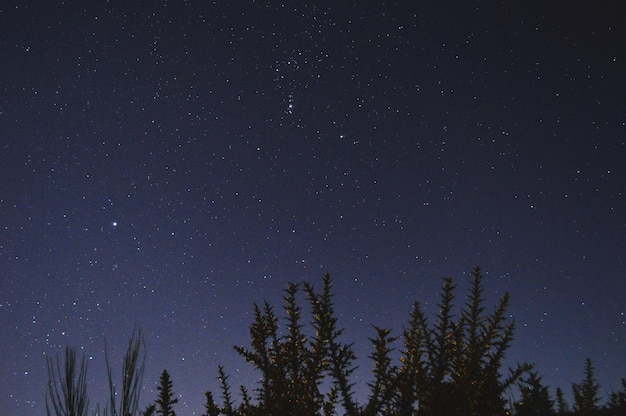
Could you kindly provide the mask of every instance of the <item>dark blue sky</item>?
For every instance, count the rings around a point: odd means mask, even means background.
[[[230,347],[247,343],[253,302],[269,301],[278,307],[287,281],[318,282],[327,270],[334,278],[339,323],[362,359],[370,353],[371,324],[390,327],[399,334],[416,299],[432,314],[443,277],[452,276],[459,285],[457,304],[462,304],[471,269],[478,264],[485,272],[486,296],[491,305],[506,291],[512,292],[511,315],[518,327],[508,362],[533,361],[547,384],[569,391],[571,382],[582,379],[585,357],[593,359],[603,391],[619,388],[619,379],[626,376],[626,279],[624,259],[626,252],[626,125],[624,29],[616,7],[594,10],[581,1],[535,6],[516,1],[422,2],[238,2],[234,5],[162,1],[132,5],[122,1],[67,4],[8,2],[0,6],[0,151],[0,365],[0,415],[24,416],[44,413],[45,360],[68,344],[78,346],[90,359],[91,402],[105,400],[103,340],[108,339],[115,368],[134,324],[144,329],[148,353],[143,404],[153,399],[159,373],[166,367],[181,398],[176,411],[182,415],[201,414],[205,389],[217,391],[217,364],[223,364],[234,385],[252,383],[257,377]],[[369,361],[363,360],[355,381],[359,387],[369,381]]]

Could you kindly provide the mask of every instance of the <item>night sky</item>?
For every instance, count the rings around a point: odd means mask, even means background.
[[[166,367],[181,401],[174,407],[180,415],[201,414],[206,390],[217,391],[217,366],[223,363],[234,388],[243,383],[252,389],[258,376],[230,347],[248,344],[253,302],[268,301],[279,308],[286,283],[308,281],[319,287],[325,271],[333,276],[336,307],[346,343],[354,341],[361,366],[353,379],[362,398],[369,378],[372,324],[391,328],[399,336],[417,299],[432,318],[443,278],[452,276],[458,285],[456,305],[462,304],[473,266],[480,265],[485,273],[485,295],[490,308],[506,290],[512,294],[510,313],[518,328],[506,363],[533,362],[553,392],[558,385],[571,397],[571,383],[582,380],[585,357],[593,359],[603,398],[626,374],[626,50],[623,15],[609,2],[546,2],[531,7],[524,1],[376,1],[240,2],[176,1],[112,2],[1,2],[0,21],[0,415],[43,415],[47,358],[74,344],[89,358],[89,391],[92,403],[105,400],[104,341],[106,337],[116,380],[120,379],[121,357],[135,324],[145,332],[147,356],[142,406],[154,399],[158,375]]]

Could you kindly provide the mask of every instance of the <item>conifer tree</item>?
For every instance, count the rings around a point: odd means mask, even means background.
[[[621,390],[616,392],[611,392],[609,396],[609,401],[608,408],[611,415],[619,416],[626,415],[626,379],[622,377],[621,382]]]
[[[312,334],[307,336],[302,320],[302,310],[297,301],[300,285],[289,284],[284,295],[285,328],[279,331],[279,320],[270,304],[254,305],[254,319],[250,327],[250,347],[236,346],[236,350],[260,372],[260,381],[252,399],[245,388],[240,388],[243,401],[235,408],[223,368],[219,368],[224,403],[222,407],[215,405],[211,396],[207,395],[206,416],[280,415],[327,416],[338,414],[349,416],[414,416],[499,416],[507,412],[506,391],[533,367],[525,364],[509,370],[508,375],[502,374],[502,362],[512,339],[514,328],[507,315],[509,298],[507,293],[490,313],[485,312],[481,270],[477,268],[473,271],[470,291],[458,314],[454,310],[454,286],[451,279],[445,279],[438,303],[439,311],[431,325],[425,317],[419,303],[414,304],[408,327],[403,332],[403,349],[400,353],[400,365],[393,365],[392,358],[394,338],[389,329],[374,327],[375,335],[372,339],[373,381],[369,383],[370,393],[364,407],[355,400],[351,376],[354,371],[355,355],[351,345],[341,342],[343,330],[338,328],[331,291],[332,286],[329,274],[324,276],[322,290],[318,293],[311,284],[304,283],[303,288],[310,307]]]
[[[218,378],[220,382],[222,392],[223,404],[222,408],[220,410],[224,415],[229,416],[235,416],[234,404],[230,390],[230,386],[228,382],[228,377],[225,373],[223,366],[218,366]],[[207,405],[209,398],[207,395]]]
[[[472,273],[472,284],[465,304],[457,318],[453,313],[454,287],[451,279],[445,279],[438,306],[439,310],[431,329],[418,302],[414,306],[408,329],[404,331],[404,349],[401,359],[403,365],[398,371],[399,390],[395,398],[397,409],[404,415],[417,410],[419,415],[438,416],[456,415],[461,416],[487,416],[504,414],[506,406],[504,398],[506,390],[532,367],[524,364],[510,371],[506,378],[500,372],[503,359],[512,339],[514,328],[513,322],[507,322],[506,311],[510,298],[506,293],[491,314],[485,314],[481,271],[477,266]]]
[[[574,411],[576,415],[585,416],[591,416],[598,408],[598,404],[600,400],[598,393],[600,387],[595,378],[595,371],[590,358],[586,358],[585,365],[584,379],[579,384],[573,383],[572,385],[574,400]]]
[[[351,344],[345,344],[339,341],[344,329],[338,329],[331,292],[332,285],[329,273],[324,276],[322,290],[319,294],[315,292],[313,286],[305,283],[305,288],[311,307],[313,318],[313,327],[316,333],[312,343],[316,358],[316,371],[328,371],[333,381],[333,387],[326,396],[330,400],[323,405],[326,412],[330,411],[329,403],[334,403],[337,399],[341,402],[346,416],[357,416],[360,412],[353,393],[353,385],[350,381],[350,376],[355,371],[354,362],[356,358]],[[324,376],[320,372],[319,379]]]
[[[373,361],[374,367],[372,371],[374,375],[374,381],[368,384],[371,390],[371,392],[368,402],[361,413],[364,416],[373,416],[381,414],[389,414],[393,409],[391,400],[395,394],[396,384],[396,368],[392,364],[391,356],[392,350],[391,345],[397,338],[390,336],[390,330],[374,326],[376,337],[370,339],[374,347],[374,351],[370,357]]]
[[[202,416],[219,416],[220,412],[220,409],[216,404],[213,398],[213,396],[211,392],[207,391],[206,393],[205,391],[205,413],[202,414]]]
[[[243,386],[240,386],[240,391],[242,400],[237,410],[237,416],[252,416],[258,414],[258,410],[256,406],[252,404],[252,399],[249,394],[247,389]]]
[[[163,416],[177,416],[172,406],[178,402],[178,398],[174,398],[173,387],[172,381],[168,372],[164,369],[160,377],[160,385],[157,387],[158,395],[156,402],[156,414]]]
[[[302,309],[298,304],[297,297],[300,292],[300,285],[290,283],[285,291],[283,309],[285,313],[286,325],[283,336],[279,334],[279,320],[270,305],[265,303],[263,307],[254,304],[254,320],[250,327],[251,342],[249,349],[238,345],[235,349],[262,374],[254,406],[244,389],[244,401],[238,410],[245,409],[246,413],[257,412],[261,414],[316,416],[322,414],[333,414],[339,401],[343,407],[346,415],[359,415],[359,409],[353,398],[352,387],[349,378],[354,369],[352,364],[355,358],[351,345],[343,344],[339,340],[343,330],[337,329],[332,300],[330,275],[325,275],[322,290],[318,293],[312,285],[304,283],[304,292],[309,303],[312,320],[311,324],[315,335],[308,336],[304,334],[302,319]],[[326,392],[322,391],[321,386],[324,381],[330,386]],[[223,410],[233,407],[225,404]]]
[[[563,392],[561,388],[557,386],[555,396],[556,394],[556,414],[560,416],[563,416],[569,414],[569,407],[566,401],[565,400]]]
[[[554,404],[550,397],[548,387],[543,385],[541,379],[543,378],[534,371],[528,372],[528,377],[521,380],[520,387],[521,399],[515,404],[516,416],[549,416],[554,414],[553,405]]]
[[[238,408],[239,412],[265,414],[313,416],[333,413],[340,398],[347,415],[358,415],[358,408],[353,398],[352,389],[349,379],[353,369],[352,363],[355,357],[351,347],[338,341],[343,331],[336,327],[337,319],[334,315],[330,276],[326,275],[323,281],[323,288],[319,294],[312,285],[304,284],[304,293],[309,303],[311,315],[311,326],[315,334],[307,337],[302,320],[302,309],[298,302],[301,285],[290,283],[285,290],[283,310],[285,314],[285,327],[283,335],[279,334],[279,320],[271,306],[265,302],[263,307],[254,304],[254,320],[250,326],[250,348],[236,346],[236,350],[262,374],[254,406],[246,390],[242,388],[243,404]],[[322,391],[321,386],[324,381],[330,386],[326,392]]]

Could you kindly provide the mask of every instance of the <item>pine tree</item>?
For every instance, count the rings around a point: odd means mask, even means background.
[[[609,401],[608,408],[611,415],[622,416],[626,414],[626,379],[622,378],[621,381],[621,391],[611,392],[609,396]]]
[[[352,379],[355,357],[352,345],[341,342],[343,330],[338,328],[331,291],[330,275],[324,275],[322,292],[317,292],[312,285],[304,283],[303,288],[310,306],[312,335],[307,336],[302,323],[302,311],[297,301],[299,285],[289,284],[283,296],[286,328],[279,330],[279,320],[270,304],[254,305],[254,319],[250,327],[250,347],[239,346],[234,348],[261,373],[254,399],[250,398],[246,389],[241,388],[243,402],[235,407],[223,368],[219,367],[223,401],[223,407],[216,406],[211,396],[207,396],[206,416],[230,415],[330,416],[338,413],[347,416],[409,415],[430,416],[499,416],[508,412],[506,394],[532,367],[526,364],[510,370],[508,375],[501,374],[502,362],[513,336],[514,326],[507,316],[509,297],[506,293],[490,314],[485,312],[481,271],[477,267],[472,274],[472,285],[459,314],[454,313],[454,286],[451,279],[445,279],[439,299],[439,312],[430,326],[419,303],[415,303],[407,329],[403,331],[404,348],[400,353],[400,365],[392,363],[394,337],[389,329],[374,327],[376,334],[371,340],[374,380],[368,384],[370,394],[364,407],[356,403]],[[538,389],[540,396],[546,390]]]
[[[229,416],[235,416],[234,404],[230,390],[230,386],[228,382],[228,377],[225,373],[223,366],[218,366],[218,378],[220,382],[220,386],[222,391],[223,406],[220,410],[224,415]],[[207,396],[207,406],[209,403],[209,396]]]
[[[297,301],[297,297],[300,292],[300,285],[290,283],[285,291],[283,308],[286,324],[283,336],[279,330],[279,320],[271,306],[266,302],[263,307],[254,304],[254,320],[250,327],[251,342],[249,349],[240,345],[234,348],[262,374],[254,406],[246,393],[244,403],[238,410],[244,410],[248,413],[256,411],[260,414],[283,415],[316,416],[322,413],[332,414],[338,401],[342,404],[346,416],[359,415],[359,409],[353,397],[352,386],[349,380],[351,374],[354,370],[353,363],[355,356],[351,346],[338,342],[343,330],[337,329],[332,300],[330,275],[324,276],[322,292],[317,293],[312,285],[304,284],[304,291],[310,306],[314,335],[309,337],[304,334],[302,319],[302,310]],[[223,395],[226,402],[224,410],[233,409],[232,399]],[[325,393],[321,387],[325,380],[330,387]]]
[[[391,400],[395,394],[396,386],[396,369],[392,364],[391,355],[392,351],[391,344],[396,341],[396,337],[390,336],[390,330],[374,326],[376,334],[376,338],[370,338],[374,348],[374,352],[370,356],[374,365],[373,371],[374,377],[374,382],[367,385],[371,388],[371,393],[368,402],[361,413],[364,416],[372,416],[382,414],[389,414],[392,408]]]
[[[305,288],[309,301],[313,318],[312,325],[316,332],[312,344],[312,348],[315,358],[316,371],[320,372],[320,379],[327,370],[333,381],[333,387],[325,397],[329,400],[322,405],[326,412],[330,412],[330,404],[340,400],[346,416],[357,416],[360,412],[357,404],[354,398],[353,385],[350,381],[350,376],[355,371],[354,363],[356,356],[352,348],[352,344],[345,344],[339,341],[344,330],[337,328],[337,320],[334,310],[333,296],[331,292],[332,286],[330,275],[326,274],[323,279],[323,285],[321,293],[316,293],[312,285],[305,284]]]
[[[213,396],[211,392],[207,391],[205,394],[206,401],[205,402],[205,413],[202,414],[202,416],[219,416],[220,412],[219,408],[216,404],[213,398]]]
[[[598,408],[598,404],[600,400],[598,393],[600,387],[595,378],[595,371],[590,358],[587,358],[585,364],[584,378],[579,384],[573,383],[572,385],[574,400],[574,410],[577,415],[584,416],[591,416]]]
[[[555,395],[556,395],[556,414],[560,416],[563,416],[569,414],[569,407],[566,401],[565,400],[563,392],[561,388],[557,387]]]
[[[173,389],[173,385],[169,373],[164,369],[160,377],[160,385],[157,387],[158,395],[156,402],[156,414],[163,416],[177,416],[172,406],[178,402],[178,398],[174,398]]]
[[[155,404],[151,404],[146,407],[146,409],[140,414],[143,416],[152,416],[155,414],[156,410],[156,406]]]
[[[485,314],[481,271],[477,266],[472,273],[472,283],[467,300],[458,317],[453,313],[454,287],[451,279],[445,279],[438,303],[439,311],[431,329],[418,303],[414,305],[408,329],[404,333],[404,349],[401,359],[403,365],[398,370],[397,382],[399,387],[395,397],[398,414],[410,414],[417,409],[418,414],[438,416],[456,415],[461,416],[488,416],[504,414],[506,409],[505,392],[523,375],[531,369],[530,365],[522,365],[509,371],[507,378],[500,374],[503,359],[512,339],[514,328],[513,322],[507,322],[506,311],[510,298],[506,293],[491,314]]]
[[[525,379],[521,380],[520,387],[521,399],[515,404],[516,416],[549,416],[554,414],[553,405],[547,386],[544,386],[541,381],[542,377],[538,375],[535,371],[531,371]]]

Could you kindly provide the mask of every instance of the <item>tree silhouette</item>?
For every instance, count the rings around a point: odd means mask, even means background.
[[[611,415],[622,416],[626,414],[626,379],[622,378],[621,383],[622,391],[612,392],[609,395],[609,399],[608,408]]]
[[[143,416],[154,416],[154,415],[156,412],[156,406],[155,404],[151,404],[146,407],[146,409],[140,414]]]
[[[214,400],[211,392],[207,391],[206,393],[205,391],[205,412],[201,415],[204,416],[219,416],[221,410],[216,404]]]
[[[391,356],[392,350],[391,346],[397,338],[390,336],[390,330],[381,328],[374,326],[376,337],[370,339],[374,347],[374,351],[370,357],[374,363],[374,367],[372,371],[374,376],[374,382],[367,385],[371,388],[371,393],[367,404],[362,412],[363,416],[372,416],[380,414],[388,414],[393,411],[392,399],[395,395],[396,383],[395,379],[397,375],[396,368],[392,365]]]
[[[178,398],[174,398],[173,389],[172,391],[173,385],[169,373],[164,369],[160,377],[160,385],[157,387],[158,395],[156,402],[156,414],[163,416],[177,416],[172,406],[178,402]]]
[[[549,416],[554,414],[553,405],[554,404],[550,397],[548,387],[543,385],[541,381],[542,377],[538,375],[535,371],[530,371],[528,377],[520,380],[520,391],[521,397],[519,401],[515,404],[516,416]]]
[[[503,415],[507,409],[506,392],[531,370],[530,364],[519,365],[505,376],[501,373],[502,361],[513,337],[514,323],[507,320],[508,294],[504,295],[490,314],[485,312],[481,271],[475,267],[469,293],[458,315],[453,312],[454,286],[451,279],[445,279],[439,299],[439,311],[431,328],[419,305],[415,302],[408,326],[403,333],[404,348],[401,352],[400,365],[394,365],[392,359],[393,345],[396,339],[389,329],[374,327],[375,337],[369,339],[372,343],[373,381],[367,385],[371,391],[364,406],[355,401],[351,379],[356,358],[351,345],[340,341],[343,330],[337,328],[330,276],[324,275],[322,290],[318,293],[311,284],[304,283],[303,287],[310,307],[313,335],[307,336],[302,323],[302,310],[297,301],[300,285],[289,284],[283,296],[286,327],[282,336],[279,327],[279,319],[270,304],[254,305],[254,320],[250,327],[251,347],[236,346],[236,350],[262,374],[254,401],[242,387],[243,403],[235,409],[223,369],[219,368],[224,404],[220,409],[209,396],[206,407],[208,416],[213,416],[218,409],[222,414],[331,415],[338,411],[347,416],[402,415],[445,416],[449,415],[470,416]],[[322,386],[331,386],[323,391]]]
[[[399,390],[395,400],[399,414],[411,414],[441,416],[453,415],[486,416],[504,414],[506,408],[505,393],[523,375],[531,369],[531,365],[525,364],[509,371],[508,376],[504,377],[500,374],[503,359],[512,339],[514,328],[513,322],[506,323],[506,312],[509,302],[509,295],[505,294],[491,314],[485,314],[481,270],[477,266],[472,273],[472,282],[469,295],[458,317],[453,314],[454,286],[451,279],[445,279],[439,299],[439,312],[431,329],[419,303],[414,304],[409,323],[409,328],[404,331],[404,350],[401,358],[402,366],[399,370],[398,382]]]
[[[572,385],[574,400],[574,411],[576,415],[585,416],[592,415],[598,408],[598,404],[600,400],[598,396],[599,387],[600,387],[595,378],[595,371],[590,358],[587,358],[585,362],[585,367],[584,378],[579,384],[573,383]]]
[[[374,335],[371,339],[372,380],[367,384],[369,391],[364,404],[359,404],[355,398],[352,377],[356,358],[352,345],[343,341],[334,308],[331,278],[326,274],[320,291],[308,283],[288,284],[283,297],[284,318],[279,318],[270,304],[253,305],[254,319],[250,326],[250,343],[248,347],[236,346],[235,350],[261,374],[257,385],[251,390],[239,385],[240,401],[236,404],[224,367],[217,366],[222,404],[216,403],[211,392],[207,392],[203,416],[336,416],[499,416],[503,415],[528,416],[626,416],[626,379],[621,380],[621,390],[610,393],[608,404],[599,408],[599,388],[591,358],[586,360],[583,381],[572,384],[574,404],[571,412],[560,388],[556,388],[556,404],[552,401],[547,387],[542,384],[542,379],[529,364],[518,365],[504,374],[502,362],[513,338],[514,323],[508,319],[509,294],[504,294],[489,313],[483,295],[483,277],[479,268],[474,268],[469,290],[459,310],[455,309],[455,286],[451,278],[444,279],[438,299],[438,312],[429,322],[418,302],[414,303],[407,326],[398,337],[390,329],[373,326]],[[179,401],[174,395],[170,375],[165,369],[161,374],[157,399],[141,413],[138,406],[145,363],[145,347],[141,332],[136,328],[130,337],[122,367],[122,379],[119,395],[114,384],[105,340],[105,357],[109,388],[109,400],[102,413],[98,404],[93,416],[176,416],[172,406]],[[47,359],[48,381],[46,392],[46,416],[87,416],[88,406],[86,387],[87,365],[84,356],[79,366],[75,349],[66,346],[64,362],[59,356]],[[515,386],[520,390],[519,400],[511,406],[505,398]],[[308,327],[302,316],[309,312]],[[299,306],[306,299],[307,309]]]
[[[562,416],[570,414],[569,407],[566,401],[565,401],[563,392],[561,388],[557,386],[555,396],[556,394],[556,414],[560,416]]]
[[[302,310],[296,299],[300,291],[300,285],[290,283],[285,291],[283,308],[286,316],[286,328],[284,336],[279,335],[279,320],[270,305],[266,303],[261,307],[254,305],[254,320],[250,327],[251,344],[249,349],[238,345],[235,349],[261,373],[261,383],[257,390],[256,405],[252,407],[251,400],[243,401],[250,412],[253,407],[261,414],[302,415],[318,415],[321,411],[332,413],[339,392],[346,410],[353,409],[346,414],[356,414],[356,405],[353,400],[351,388],[348,379],[353,370],[352,363],[355,357],[350,346],[337,341],[343,331],[337,330],[332,301],[330,276],[326,275],[323,281],[322,293],[317,293],[311,285],[305,284],[304,291],[311,307],[312,325],[316,335],[308,337],[303,333]],[[232,409],[231,397],[227,386],[222,388],[225,401],[224,410]],[[327,393],[321,392],[321,384],[326,377],[333,378],[333,386]],[[220,378],[225,380],[223,373]]]
[[[220,410],[224,415],[228,416],[232,416],[236,414],[234,408],[234,404],[230,390],[230,387],[228,383],[228,376],[226,375],[223,367],[219,365],[218,369],[219,379],[222,391],[222,396],[224,404]],[[207,401],[209,398],[207,395]]]
[[[333,386],[325,395],[325,402],[322,406],[326,412],[333,412],[335,403],[340,400],[343,406],[346,416],[359,415],[358,407],[353,395],[352,385],[349,379],[355,369],[354,362],[356,358],[351,345],[339,342],[344,329],[337,329],[337,319],[335,315],[330,275],[326,274],[323,279],[323,285],[321,293],[316,293],[313,286],[305,283],[305,288],[311,308],[313,319],[312,325],[315,330],[315,335],[312,341],[311,345],[314,356],[312,372],[319,385],[325,374],[330,374]]]
[[[46,394],[46,414],[49,416],[53,415],[60,416],[86,416],[88,411],[88,406],[89,402],[86,389],[87,362],[83,355],[77,374],[77,359],[76,348],[72,348],[68,346],[65,349],[64,365],[62,369],[60,356],[56,355],[55,360],[49,357],[47,358],[48,384]]]

